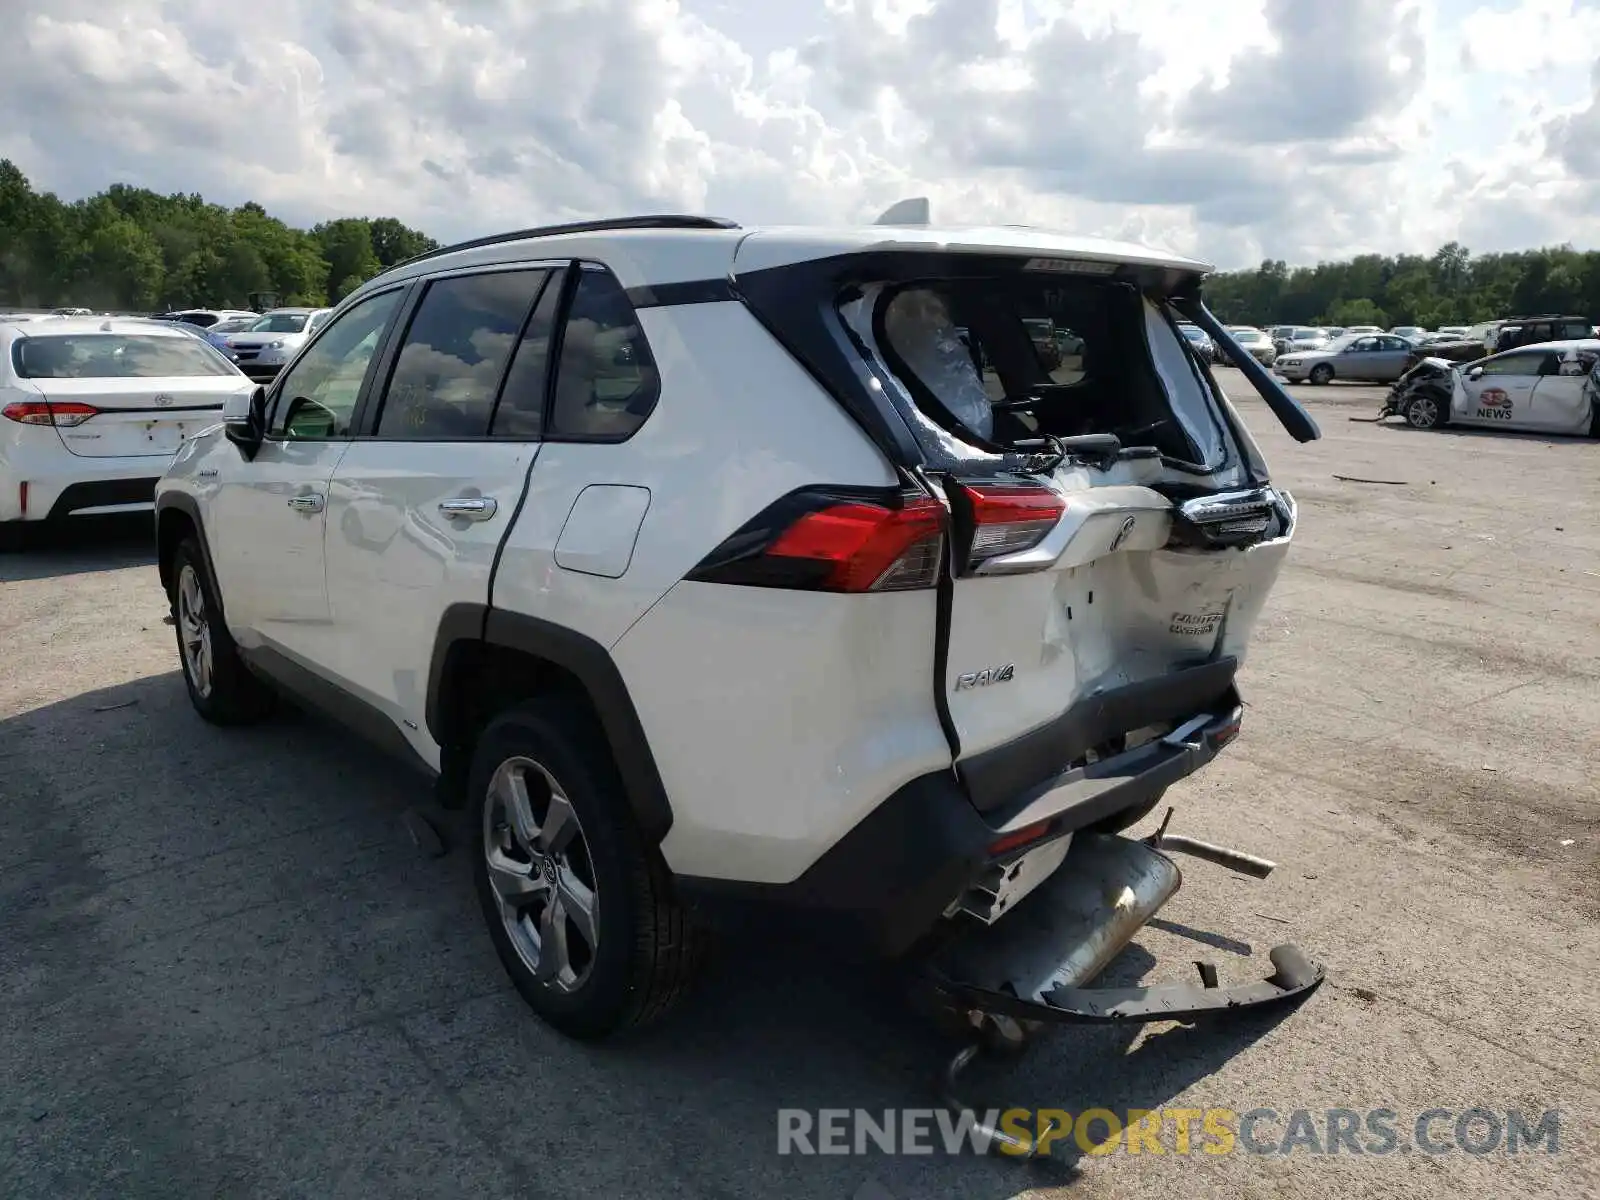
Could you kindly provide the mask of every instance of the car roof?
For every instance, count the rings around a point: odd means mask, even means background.
[[[1549,341],[1518,346],[1487,357],[1496,357],[1532,351],[1554,352],[1558,351],[1564,354],[1570,354],[1581,351],[1600,353],[1600,339],[1589,338]]]
[[[743,227],[706,218],[645,217],[611,222],[598,222],[510,233],[443,248],[400,264],[364,284],[357,294],[417,276],[486,265],[584,258],[604,260],[625,288],[713,279],[834,257],[887,251],[1022,255],[1158,268],[1199,275],[1211,272],[1212,265],[1156,247],[1019,226],[866,225],[839,227]]]

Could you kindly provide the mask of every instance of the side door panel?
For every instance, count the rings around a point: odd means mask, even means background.
[[[1336,364],[1336,374],[1347,379],[1369,380],[1375,378],[1375,365],[1378,361],[1377,339],[1369,335],[1357,339],[1339,355]]]
[[[269,646],[311,663],[327,662],[333,631],[325,576],[324,538],[329,480],[348,448],[353,419],[369,378],[371,365],[399,307],[403,288],[367,296],[331,322],[279,378],[269,392],[267,436],[253,461],[239,460],[223,472],[211,504],[210,546],[232,632],[245,650]]]
[[[329,600],[337,643],[334,660],[339,684],[392,720],[426,762],[437,766],[438,749],[426,732],[425,711],[432,652],[441,616],[454,603],[486,605],[501,544],[519,510],[539,447],[551,329],[563,284],[564,264],[509,270],[464,272],[434,278],[422,287],[361,418],[359,432],[331,481],[326,539]]]
[[[1510,351],[1483,362],[1484,371],[1476,380],[1460,376],[1462,396],[1458,398],[1452,418],[1463,423],[1509,428],[1526,421],[1532,393],[1540,378],[1539,373],[1546,356],[1540,352]]]
[[[1379,340],[1380,349],[1374,356],[1374,378],[1381,382],[1393,382],[1403,374],[1412,351],[1411,345],[1399,337],[1385,336]]]
[[[1562,374],[1545,374],[1537,382],[1530,401],[1525,427],[1556,433],[1586,434],[1591,426],[1590,380],[1585,373]]]

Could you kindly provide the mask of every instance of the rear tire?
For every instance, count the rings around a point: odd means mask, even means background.
[[[190,537],[182,541],[172,556],[170,601],[184,681],[192,704],[201,717],[211,723],[223,726],[249,724],[268,714],[274,705],[274,696],[270,689],[248,669],[223,621],[215,587],[196,539]]]
[[[1334,371],[1332,367],[1326,364],[1319,364],[1311,369],[1308,379],[1311,383],[1319,386],[1328,384],[1334,378]]]
[[[699,970],[704,942],[675,898],[666,864],[639,834],[608,748],[591,723],[574,715],[572,703],[544,700],[518,707],[493,720],[476,742],[467,793],[476,809],[475,884],[496,952],[519,993],[543,1020],[569,1037],[595,1041],[661,1019],[686,994]]]

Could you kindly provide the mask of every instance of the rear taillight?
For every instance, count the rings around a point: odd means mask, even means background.
[[[98,414],[99,410],[88,404],[73,402],[30,401],[9,403],[0,409],[0,415],[21,424],[69,427],[79,425]]]
[[[686,577],[694,581],[850,593],[897,591],[932,587],[937,581],[943,549],[944,509],[938,502],[924,495],[884,493],[860,494],[808,489],[783,498],[731,536]]]
[[[958,484],[955,491],[965,500],[972,528],[971,543],[968,553],[968,565],[1029,549],[1037,545],[1059,522],[1066,509],[1066,502],[1055,492],[1041,485],[1014,484]]]

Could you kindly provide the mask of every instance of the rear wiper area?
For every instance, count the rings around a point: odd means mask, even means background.
[[[1120,439],[1114,434],[1099,433],[1064,437],[1049,437],[1017,440],[1012,443],[1012,448],[1029,456],[1028,471],[1047,472],[1067,459],[1073,459],[1092,466],[1107,468],[1123,457],[1145,457],[1144,447],[1124,448]]]

